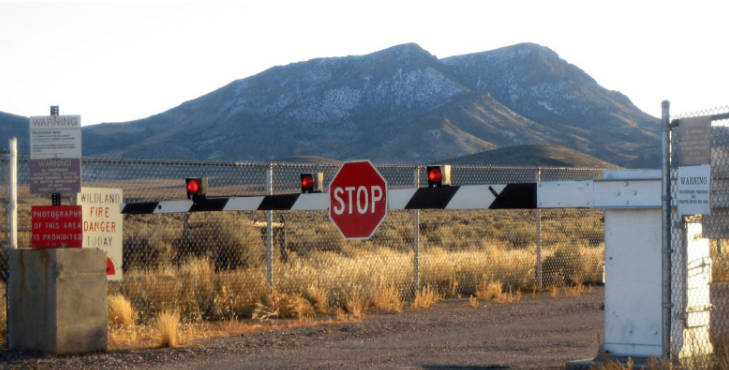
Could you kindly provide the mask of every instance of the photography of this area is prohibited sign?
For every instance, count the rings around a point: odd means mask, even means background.
[[[676,204],[678,209],[679,215],[692,215],[699,214],[706,215],[711,214],[711,166],[707,165],[700,165],[696,166],[679,166],[678,171]]]
[[[123,199],[122,189],[108,188],[82,187],[77,196],[77,204],[82,207],[82,227],[83,235],[82,248],[97,248],[105,251],[107,255],[106,270],[108,280],[122,280],[123,251],[122,247],[123,227],[123,219],[120,210]]]

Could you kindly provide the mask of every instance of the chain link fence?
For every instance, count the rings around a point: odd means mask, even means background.
[[[177,310],[186,321],[273,317],[299,317],[325,313],[353,314],[363,310],[397,311],[426,289],[443,298],[485,296],[490,286],[500,286],[503,293],[515,295],[541,288],[573,286],[602,282],[604,244],[602,211],[557,209],[551,210],[473,210],[465,211],[421,210],[391,211],[369,241],[344,241],[324,211],[270,211],[271,243],[267,251],[268,212],[201,212],[182,214],[128,215],[124,217],[122,282],[110,284],[109,294],[121,294],[131,301],[140,322],[149,322],[162,310]],[[101,159],[84,158],[82,166],[83,186],[121,188],[126,202],[185,199],[184,177],[209,177],[209,196],[234,196],[292,193],[300,192],[300,174],[322,171],[328,185],[341,163],[243,163]],[[522,183],[543,180],[600,178],[600,169],[452,166],[452,185]],[[18,164],[18,238],[20,248],[30,246],[30,207],[49,204],[49,200],[29,194],[29,159],[21,158]],[[425,166],[380,164],[376,166],[391,188],[413,188],[427,183]],[[0,242],[7,244],[8,228],[4,206],[7,202],[7,159],[2,160],[1,183]]]
[[[690,353],[713,353],[716,361],[725,361],[729,356],[729,106],[670,117],[673,123],[678,122],[679,128],[682,120],[704,117],[711,119],[710,133],[711,147],[711,214],[702,216],[680,216],[674,207],[671,216],[671,277],[671,290],[673,311],[671,317],[671,332],[672,354],[678,357]],[[679,160],[677,150],[673,150],[672,187],[672,198],[677,199],[677,171]],[[674,129],[673,147],[676,148],[680,139],[680,130]],[[712,367],[722,362],[712,362]]]

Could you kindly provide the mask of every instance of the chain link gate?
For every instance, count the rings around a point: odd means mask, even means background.
[[[729,243],[729,153],[729,106],[669,117],[673,133],[671,147],[676,148],[681,137],[678,129],[682,120],[706,118],[710,121],[711,215],[678,216],[675,201],[672,205],[670,215],[670,312],[670,357],[687,362],[692,366],[725,366],[729,353]],[[677,199],[678,150],[673,149],[671,153],[671,199]],[[702,356],[712,354],[708,363]]]

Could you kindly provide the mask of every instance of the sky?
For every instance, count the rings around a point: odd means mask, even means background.
[[[0,111],[26,116],[47,115],[50,105],[59,105],[61,114],[80,114],[83,125],[139,119],[160,113],[237,80],[260,72],[268,68],[315,58],[366,54],[401,43],[415,42],[438,58],[484,51],[523,42],[534,42],[552,49],[564,59],[584,70],[604,87],[624,93],[642,110],[659,117],[661,100],[670,100],[672,114],[686,113],[729,104],[729,30],[726,25],[729,1],[622,1],[558,1],[497,0],[493,1],[382,1],[378,0],[356,1],[274,1],[83,1],[11,2],[0,0]]]

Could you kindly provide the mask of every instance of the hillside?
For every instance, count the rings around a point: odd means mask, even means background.
[[[566,167],[599,168],[618,168],[616,165],[576,151],[562,146],[552,145],[537,144],[535,145],[522,145],[506,147],[465,156],[444,160],[443,163],[466,165],[490,165],[501,166]]]
[[[28,118],[11,114],[0,112],[0,147],[6,147],[10,138],[15,137],[19,138],[18,143],[18,149],[20,153],[27,154],[29,153],[29,125]]]
[[[604,89],[580,69],[559,58],[551,49],[533,44],[521,44],[482,53],[439,59],[415,44],[403,44],[367,55],[316,59],[272,68],[250,77],[235,81],[210,93],[154,116],[126,123],[109,123],[84,127],[84,155],[138,158],[266,161],[295,156],[319,156],[341,160],[365,157],[377,162],[424,162],[456,157],[512,145],[537,144],[562,145],[613,163],[636,166],[656,166],[658,150],[658,121],[639,110],[622,94]]]

